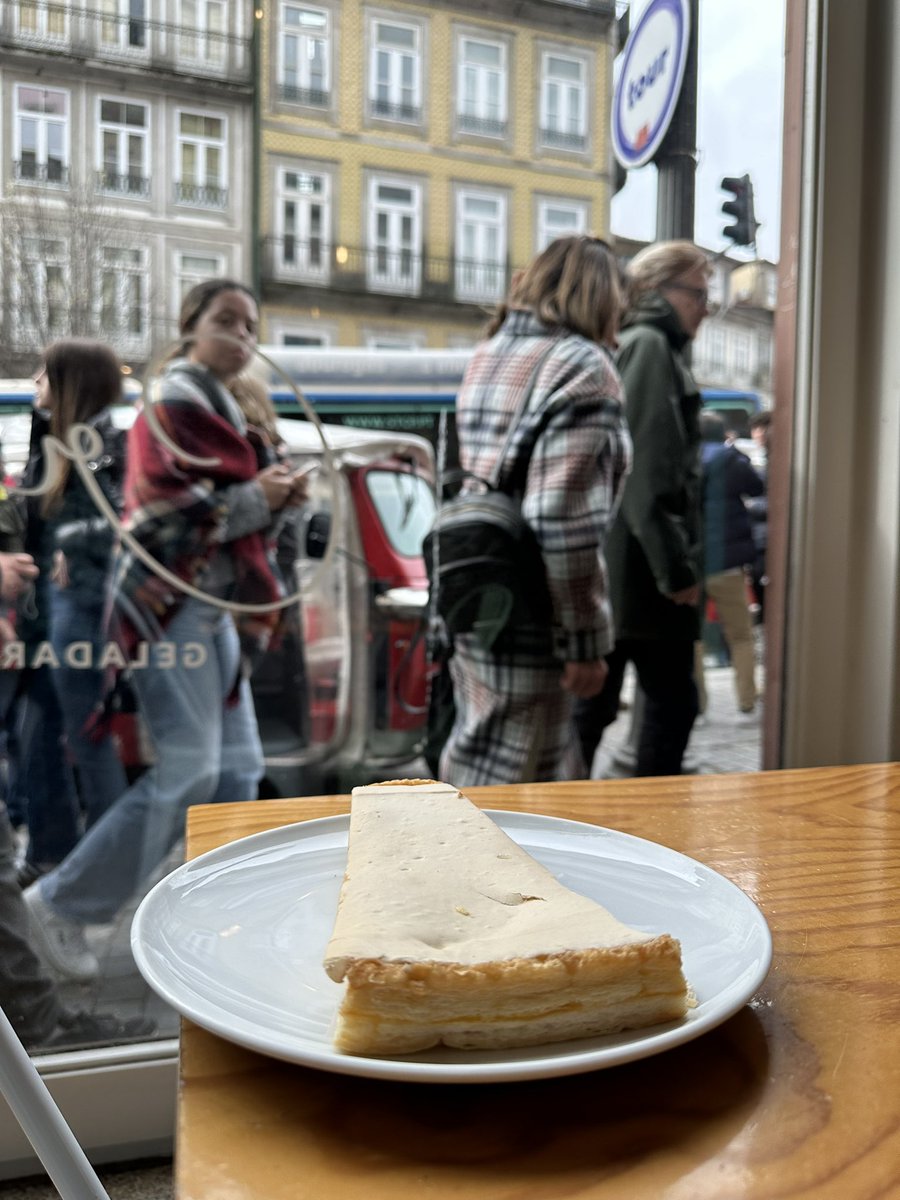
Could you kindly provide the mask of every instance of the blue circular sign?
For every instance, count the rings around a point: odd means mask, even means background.
[[[625,169],[643,166],[654,156],[668,128],[678,100],[687,56],[690,28],[689,0],[651,0],[627,41],[614,93],[612,112],[612,135],[614,151],[618,160]]]

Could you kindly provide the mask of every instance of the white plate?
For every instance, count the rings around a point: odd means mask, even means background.
[[[130,941],[137,966],[151,987],[181,1013],[208,1030],[245,1047],[281,1059],[339,1073],[420,1082],[481,1082],[518,1080],[578,1073],[640,1059],[685,1042],[722,1023],[744,1005],[765,978],[771,958],[771,937],[757,905],[726,878],[675,851],[626,834],[591,825],[532,814],[496,811],[489,814],[510,836],[572,889],[599,901],[624,923],[648,932],[668,932],[681,940],[685,974],[699,1002],[682,1021],[616,1035],[506,1051],[466,1051],[441,1048],[395,1058],[367,1058],[337,1053],[330,1038],[343,987],[327,978],[321,963],[332,929],[346,858],[349,817],[341,816],[302,822],[232,842],[176,869],[149,893],[135,914]]]

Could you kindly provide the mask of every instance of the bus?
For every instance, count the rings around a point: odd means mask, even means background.
[[[387,429],[424,436],[440,449],[442,412],[453,415],[456,395],[472,350],[371,350],[355,348],[325,348],[261,346],[260,350],[278,369],[266,369],[258,359],[258,369],[267,383],[280,416],[302,416],[292,384],[299,388],[324,422],[364,428]],[[700,389],[704,407],[720,414],[739,439],[749,438],[750,419],[763,408],[760,396],[756,392],[706,387]],[[446,462],[455,463],[457,450],[453,420],[446,421]]]

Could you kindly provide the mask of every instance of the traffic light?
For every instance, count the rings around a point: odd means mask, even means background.
[[[732,194],[733,198],[722,203],[722,213],[733,218],[733,222],[723,229],[723,235],[737,246],[749,246],[755,243],[758,223],[755,219],[753,186],[748,173],[739,178],[731,177],[723,178],[720,185],[723,190]]]

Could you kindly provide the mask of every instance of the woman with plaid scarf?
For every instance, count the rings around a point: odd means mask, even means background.
[[[593,696],[605,686],[605,656],[614,644],[603,548],[630,464],[630,440],[623,416],[621,385],[611,357],[621,306],[617,264],[610,248],[598,238],[580,236],[557,239],[513,280],[510,294],[489,327],[489,338],[476,349],[456,399],[461,468],[482,480],[490,478],[505,447],[499,478],[500,489],[521,497],[521,509],[540,546],[553,612],[552,623],[508,628],[488,649],[474,633],[457,636],[450,665],[456,708],[455,721],[440,760],[440,777],[457,786],[569,779],[584,773],[572,733],[571,710],[576,697]]]
[[[98,963],[85,938],[85,925],[109,922],[161,861],[180,835],[189,804],[255,799],[264,766],[247,674],[278,617],[278,610],[229,612],[227,602],[262,606],[276,602],[281,594],[268,556],[267,533],[278,511],[305,498],[305,484],[282,462],[260,468],[243,414],[227,386],[248,364],[257,342],[258,309],[253,294],[232,280],[212,280],[192,288],[183,301],[179,327],[184,342],[130,432],[125,487],[124,543],[115,575],[117,634],[129,661],[141,663],[131,673],[142,715],[156,753],[155,761],[90,830],[65,861],[25,892],[36,945],[54,968],[68,978],[87,980],[98,974]]]

